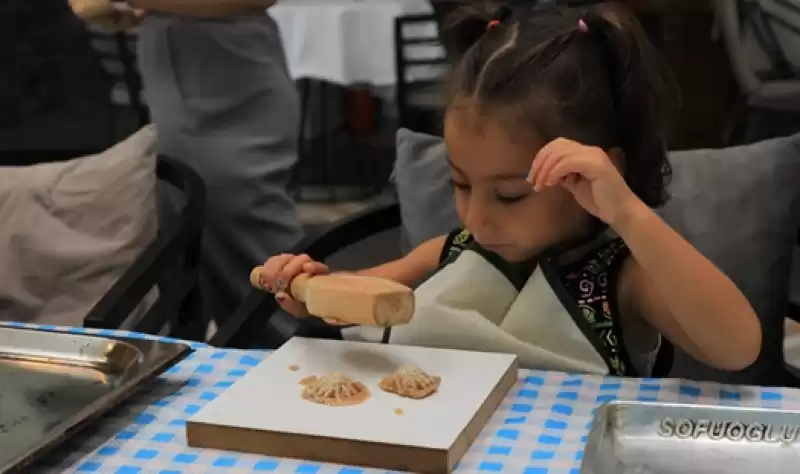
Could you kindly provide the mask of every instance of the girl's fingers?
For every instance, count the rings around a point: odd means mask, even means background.
[[[275,292],[280,273],[283,269],[295,256],[290,254],[282,254],[271,258],[262,266],[260,271],[261,277],[258,281],[262,284],[258,286],[269,292]]]
[[[272,293],[276,293],[283,292],[294,278],[301,273],[308,273],[314,275],[325,274],[329,273],[329,268],[325,265],[321,263],[312,261],[308,255],[301,255],[297,256],[290,254],[283,254],[271,258],[262,266],[255,268],[251,274],[251,283],[256,287]]]
[[[286,292],[280,291],[275,296],[275,300],[284,311],[296,317],[307,317],[309,314],[304,304],[294,299]]]
[[[322,275],[330,273],[328,266],[324,264],[319,262],[312,261],[304,264],[302,268],[303,272],[313,275]]]
[[[579,174],[570,174],[563,178],[562,182],[562,186],[570,192],[574,194],[574,193],[577,188],[578,183],[581,178]]]
[[[569,175],[577,175],[582,178],[590,180],[596,179],[597,174],[594,169],[599,165],[592,158],[585,155],[571,155],[561,160],[550,170],[547,183],[548,186],[556,185]]]
[[[325,322],[330,325],[337,326],[345,326],[351,324],[336,318],[322,318],[324,322]]]
[[[541,172],[542,167],[547,160],[553,148],[548,144],[539,151],[534,158],[528,178],[528,180],[535,188],[535,185]]]
[[[537,178],[542,174],[542,169],[552,156],[558,154],[562,154],[564,151],[573,149],[576,143],[564,138],[559,138],[551,141],[541,148],[534,159],[529,176],[529,180],[532,184],[537,182]]]
[[[546,187],[551,186],[552,176],[552,170],[556,168],[563,160],[569,157],[568,152],[561,150],[557,150],[548,155],[547,159],[540,170],[536,181],[534,181],[534,189],[538,191]]]
[[[251,285],[261,290],[268,291],[268,284],[264,275],[264,270],[262,266],[258,266],[251,271],[250,278]]]
[[[293,257],[285,266],[284,266],[278,274],[278,279],[276,283],[277,290],[280,291],[287,289],[289,284],[295,277],[303,272],[303,265],[312,261],[308,255],[304,254]]]
[[[605,163],[601,156],[592,148],[567,139],[559,138],[545,145],[537,155],[532,166],[529,180],[537,192],[543,188],[561,184],[574,187],[582,179],[595,180],[602,174]],[[565,180],[569,175],[576,175],[576,179]]]

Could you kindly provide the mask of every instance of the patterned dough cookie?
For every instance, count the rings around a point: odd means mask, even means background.
[[[404,365],[391,374],[380,381],[379,386],[382,390],[402,396],[407,398],[420,399],[426,398],[437,391],[440,384],[441,378],[437,376],[431,376],[415,365]]]
[[[348,406],[362,403],[370,397],[370,391],[365,385],[339,372],[333,372],[322,377],[311,376],[302,380],[301,384],[305,386],[302,393],[302,398],[315,403],[331,406]]]

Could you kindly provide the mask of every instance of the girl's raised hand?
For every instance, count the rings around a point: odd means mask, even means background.
[[[559,138],[549,143],[540,150],[534,159],[528,179],[537,192],[552,186],[561,186],[568,190],[585,210],[613,227],[618,221],[638,201],[638,197],[630,190],[619,171],[606,152],[598,147],[587,146],[575,141],[563,138]]]

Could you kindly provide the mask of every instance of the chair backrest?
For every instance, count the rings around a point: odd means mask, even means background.
[[[405,122],[405,116],[408,105],[409,86],[437,85],[442,83],[443,77],[448,68],[448,62],[444,47],[439,39],[436,17],[432,14],[415,14],[400,16],[395,19],[394,34],[395,40],[396,93],[398,110],[401,125]]]
[[[714,7],[717,23],[723,38],[732,66],[734,74],[742,90],[748,95],[758,91],[765,80],[778,79],[796,79],[800,70],[800,0],[714,0]]]
[[[138,36],[134,32],[118,33],[106,33],[96,30],[91,30],[92,40],[92,45],[102,62],[103,66],[113,83],[111,100],[112,104],[133,111],[135,122],[132,126],[137,129],[150,122],[149,113],[142,91],[143,87],[141,76],[138,70],[136,58],[136,45]]]
[[[714,0],[714,9],[716,20],[730,60],[734,75],[743,91],[747,93],[757,90],[761,83],[749,59],[745,45],[742,19],[740,13],[739,2],[730,0]]]
[[[155,286],[159,288],[159,297],[155,304],[129,328],[135,331],[153,334],[162,333],[167,329],[171,335],[189,339],[203,339],[205,326],[195,318],[200,318],[196,289],[197,267],[199,258],[202,229],[205,217],[205,186],[199,175],[184,163],[164,156],[158,156],[157,175],[159,180],[182,193],[181,205],[174,216],[161,226],[158,237],[90,311],[83,324],[87,327],[119,329],[131,313]],[[200,323],[197,328],[193,323]]]
[[[775,51],[772,55],[785,62],[785,67],[796,77],[800,67],[800,0],[759,0],[759,10],[763,17],[767,30],[765,34],[769,35],[774,43]]]

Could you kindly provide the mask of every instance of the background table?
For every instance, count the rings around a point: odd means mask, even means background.
[[[191,449],[186,446],[185,421],[243,376],[266,356],[265,352],[218,349],[194,343],[195,354],[168,371],[120,408],[98,421],[68,444],[59,448],[28,472],[60,473],[64,472],[121,474],[236,473],[353,474],[382,472],[378,470],[208,450]],[[800,392],[796,390],[722,386],[708,383],[701,384],[676,380],[626,379],[535,371],[521,371],[519,380],[460,463],[457,473],[508,472],[531,474],[578,474],[584,445],[595,408],[605,402],[617,399],[800,409]],[[100,331],[107,335],[145,337],[138,335]],[[264,393],[265,404],[270,397]]]
[[[394,20],[400,15],[432,12],[429,0],[281,0],[267,11],[279,25],[290,72],[294,79],[313,79],[326,81],[341,85],[349,85],[363,83],[378,87],[392,86],[396,80],[395,65]]]

